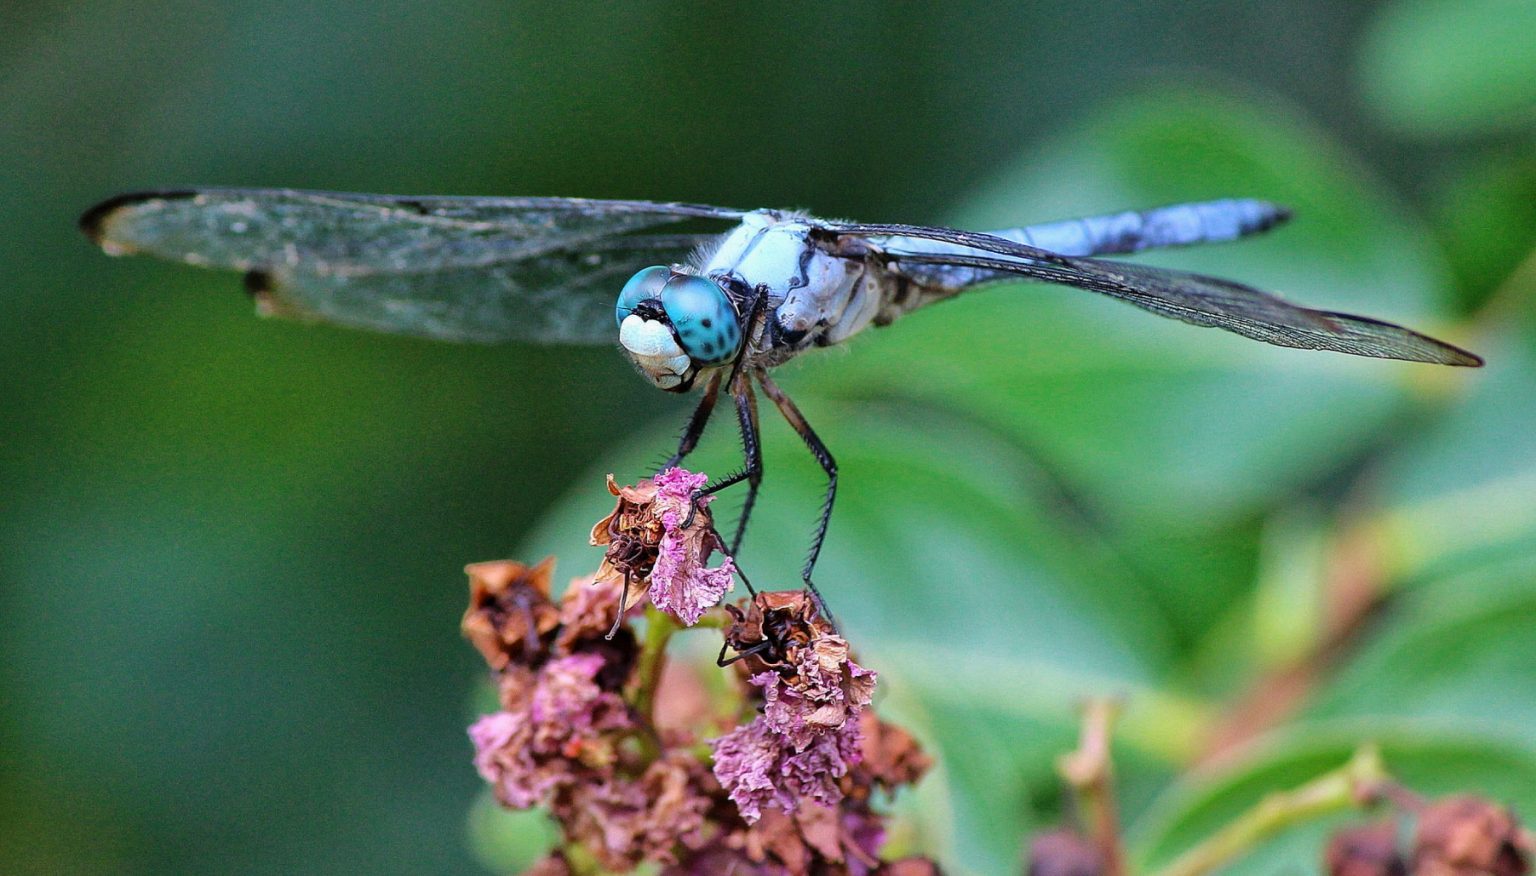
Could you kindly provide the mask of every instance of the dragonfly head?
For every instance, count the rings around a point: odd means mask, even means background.
[[[676,392],[688,391],[701,371],[729,363],[739,352],[743,336],[739,318],[727,292],[713,280],[682,270],[656,265],[637,272],[623,287],[616,303],[615,315],[621,345],[638,368],[659,388]]]

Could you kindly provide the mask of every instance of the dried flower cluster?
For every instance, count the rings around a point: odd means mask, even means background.
[[[1531,843],[1510,810],[1473,795],[1454,795],[1429,803],[1410,800],[1410,810],[1416,821],[1410,843],[1401,844],[1398,820],[1391,818],[1342,830],[1332,837],[1325,853],[1325,865],[1330,876],[1477,876],[1523,876],[1530,871]]]
[[[632,487],[609,484],[618,506],[594,528],[591,541],[607,549],[597,576],[573,581],[558,603],[550,598],[551,560],[531,567],[509,561],[469,566],[471,599],[462,630],[497,674],[500,708],[471,726],[475,765],[503,805],[513,808],[546,807],[561,829],[565,845],[534,868],[540,874],[627,872],[646,860],[663,866],[662,874],[834,874],[914,876],[939,872],[927,859],[881,860],[886,821],[873,807],[875,791],[890,793],[919,779],[930,763],[909,734],[878,719],[869,707],[876,675],[852,661],[850,648],[801,592],[766,593],[709,615],[739,656],[732,686],[711,698],[692,666],[666,664],[666,647],[678,625],[697,625],[730,587],[734,567],[729,557],[713,569],[707,562],[720,545],[705,504],[694,499],[705,478],[676,468]],[[643,647],[635,633],[634,616],[647,594],[656,609],[646,612]]]
[[[850,660],[848,644],[817,616],[812,602],[801,593],[766,594],[744,611],[729,608],[735,623],[726,631],[726,641],[742,655],[749,682],[763,699],[762,714],[714,742],[715,774],[749,823],[759,820],[764,805],[792,812],[800,800],[809,799],[831,806],[843,796],[839,782],[861,758],[860,712],[870,701],[877,676]]]

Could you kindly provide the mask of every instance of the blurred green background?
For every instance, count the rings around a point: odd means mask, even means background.
[[[1470,786],[1536,810],[1536,6],[1519,0],[947,3],[927,13],[874,3],[744,5],[728,14],[689,5],[11,2],[0,13],[0,411],[0,624],[0,873],[461,872],[517,869],[540,826],[487,809],[464,736],[480,661],[458,638],[465,562],[559,551],[563,579],[594,567],[584,532],[605,506],[602,473],[633,477],[669,446],[690,402],[650,390],[612,349],[461,348],[254,319],[235,278],[99,254],[73,230],[82,208],[120,189],[199,183],[445,194],[554,194],[798,207],[875,221],[1001,226],[1197,198],[1256,195],[1293,205],[1298,221],[1266,239],[1155,258],[1436,331],[1490,357],[1478,373],[1271,349],[1064,290],[1009,286],[946,305],[786,370],[782,378],[842,462],[845,488],[818,579],[883,682],[882,704],[938,751],[942,766],[903,809],[902,841],[973,873],[1014,870],[1025,833],[1060,816],[1052,758],[1072,743],[1076,699],[1100,691],[1130,695],[1122,742],[1124,802],[1140,861],[1159,862],[1269,788],[1302,781],[1372,737],[1409,781],[1430,792]],[[770,422],[768,487],[742,561],[759,582],[789,587],[815,512],[816,470],[790,434]],[[1298,666],[1310,672],[1298,701],[1218,756],[1220,730]],[[1315,830],[1271,844],[1244,872],[1290,872],[1316,862]],[[1325,666],[1315,659],[1337,607],[1361,596],[1374,607]],[[729,466],[729,430],[718,425],[701,465]]]

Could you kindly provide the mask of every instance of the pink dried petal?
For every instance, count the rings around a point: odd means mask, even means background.
[[[476,748],[475,764],[482,777],[492,784],[498,799],[507,807],[523,809],[536,805],[564,776],[565,768],[559,763],[543,768],[536,764],[524,744],[527,735],[522,716],[507,712],[498,712],[483,717],[468,729]]]
[[[849,768],[858,762],[860,737],[857,724],[851,722],[841,729],[817,735],[805,749],[795,752],[781,751],[780,775],[783,789],[791,799],[809,799],[825,806],[836,804],[844,795],[837,780],[848,773]]]
[[[656,489],[655,500],[658,515],[668,530],[678,525],[679,520],[687,518],[677,516],[685,510],[693,500],[693,495],[709,481],[705,473],[693,473],[681,468],[674,467],[661,472],[651,481]],[[701,500],[701,504],[710,501],[706,498]]]
[[[717,543],[706,514],[691,514],[695,492],[707,482],[707,476],[672,467],[653,479],[657,490],[654,509],[662,521],[663,533],[657,547],[658,554],[650,577],[650,593],[653,604],[691,626],[710,608],[717,604],[732,585],[735,571],[733,562],[728,556],[718,568],[707,568],[707,562]],[[706,497],[699,500],[700,508],[712,500]]]
[[[786,811],[793,807],[793,801],[779,802],[780,794],[774,781],[779,769],[780,738],[759,719],[747,725],[740,726],[712,742],[714,752],[713,773],[748,824],[758,821],[764,806],[774,802]]]
[[[475,749],[474,764],[481,777],[492,784],[498,780],[500,768],[494,761],[495,755],[502,749],[507,747],[522,724],[518,716],[508,712],[503,711],[484,715],[468,728],[468,733]]]
[[[552,661],[543,668],[529,704],[529,716],[533,729],[532,746],[541,754],[564,753],[572,744],[591,740],[604,730],[625,728],[631,723],[623,700],[616,694],[602,690],[594,680],[606,663],[599,653],[582,653]]]
[[[662,539],[661,552],[652,574],[650,591],[652,602],[659,608],[672,614],[688,626],[694,625],[707,610],[720,602],[726,592],[732,587],[735,570],[734,563],[728,556],[718,568],[706,568],[701,557],[689,556],[689,552],[681,545],[668,543],[685,541],[670,533]]]

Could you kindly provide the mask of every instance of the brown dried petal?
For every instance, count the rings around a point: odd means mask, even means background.
[[[844,842],[839,807],[801,804],[794,815],[794,820],[805,845],[823,860],[834,863],[841,863],[844,859]]]
[[[1420,813],[1414,843],[1412,860],[1414,873],[1440,873],[1467,876],[1474,874],[1492,874],[1496,876],[1521,876],[1529,871],[1529,862],[1519,845],[1519,824],[1508,810],[1480,798],[1469,796],[1452,796],[1433,802]]]
[[[703,789],[708,776],[696,759],[683,752],[674,752],[652,763],[639,779],[590,782],[571,787],[556,798],[552,810],[570,838],[590,849],[606,869],[625,872],[644,860],[675,864],[679,846],[690,848],[702,844],[704,817],[711,804]]]
[[[1406,862],[1397,847],[1398,827],[1394,820],[1387,819],[1378,822],[1351,827],[1339,831],[1331,838],[1325,851],[1325,868],[1329,876],[1405,876],[1407,869]]]
[[[789,871],[778,863],[767,861],[754,861],[748,858],[741,849],[721,844],[715,844],[690,855],[682,862],[664,867],[660,876],[719,876],[726,873],[732,876],[785,876]]]
[[[559,613],[549,598],[554,559],[550,557],[532,567],[513,561],[497,561],[472,564],[464,568],[470,579],[470,602],[461,624],[462,632],[480,652],[492,669],[501,670],[514,661],[529,664],[536,662],[543,651],[543,637],[559,623]]]
[[[754,861],[777,860],[792,874],[806,874],[812,859],[812,853],[791,816],[777,809],[771,809],[764,812],[761,818],[744,835],[744,849],[749,859]]]
[[[798,591],[766,591],[745,602],[745,608],[728,604],[725,608],[733,621],[725,633],[726,644],[739,654],[753,652],[739,662],[744,679],[771,669],[778,671],[795,660],[800,649],[818,639],[835,636],[835,630],[818,616],[814,603],[806,592]],[[752,651],[765,642],[769,643],[767,647]]]
[[[635,590],[643,597],[663,533],[663,525],[655,503],[657,488],[651,479],[643,479],[634,486],[619,486],[610,473],[607,477],[607,488],[617,499],[614,510],[595,524],[590,535],[591,545],[608,547],[595,578],[599,580],[621,582],[628,581],[631,588],[631,605],[639,602]]]
[[[524,666],[514,664],[507,667],[497,678],[498,691],[500,704],[505,711],[521,713],[527,709],[537,684],[537,676],[534,670]]]
[[[1028,866],[1028,876],[1101,876],[1105,871],[1105,863],[1101,850],[1091,842],[1068,829],[1058,829],[1038,835],[1031,843]]]
[[[862,759],[855,772],[856,779],[867,785],[879,785],[890,791],[902,785],[915,784],[932,765],[932,760],[913,737],[902,728],[879,719],[873,712],[865,711],[860,716],[862,736]]]

